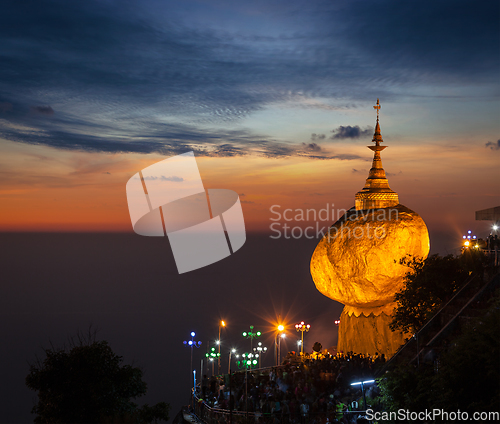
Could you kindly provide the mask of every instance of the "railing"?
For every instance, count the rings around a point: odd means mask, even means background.
[[[201,399],[195,397],[195,415],[206,424],[253,424],[257,423],[262,424],[321,424],[330,423],[344,419],[343,422],[352,423],[356,423],[357,417],[361,415],[365,415],[366,411],[346,411],[338,412],[334,409],[324,412],[290,413],[285,414],[279,413],[249,412],[221,409],[211,407]]]

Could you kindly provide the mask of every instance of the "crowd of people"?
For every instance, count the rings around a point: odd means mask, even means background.
[[[349,422],[355,417],[354,411],[358,411],[364,406],[361,386],[350,386],[354,382],[371,379],[378,367],[382,366],[385,361],[384,355],[367,356],[359,354],[348,353],[332,356],[327,354],[316,359],[310,358],[305,359],[289,354],[281,366],[263,369],[241,371],[228,375],[209,378],[204,377],[198,389],[200,398],[211,407],[216,409],[249,412],[261,417],[274,417],[276,422],[290,424],[294,423]],[[375,397],[376,385],[372,384],[365,387],[366,397],[370,402]]]

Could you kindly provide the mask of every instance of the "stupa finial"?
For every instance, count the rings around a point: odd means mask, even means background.
[[[377,111],[377,120],[374,135],[372,140],[376,145],[367,146],[370,150],[374,151],[374,155],[372,165],[367,179],[365,185],[361,191],[356,194],[355,201],[355,206],[357,210],[371,209],[376,208],[383,208],[397,205],[399,201],[397,193],[390,189],[388,181],[384,170],[382,164],[380,152],[387,147],[379,145],[383,141],[382,136],[380,131],[379,118],[380,103],[378,98],[377,103],[374,107]]]
[[[379,99],[377,99],[377,103],[373,108],[377,110],[377,117],[374,135],[372,141],[376,143],[376,146],[380,146],[380,143],[383,142],[383,141],[380,129],[379,120],[379,112],[381,108],[381,106],[379,102]]]

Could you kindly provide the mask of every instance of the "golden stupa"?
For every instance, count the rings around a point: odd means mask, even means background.
[[[345,305],[340,320],[337,351],[371,354],[379,353],[391,357],[404,341],[404,334],[390,331],[389,325],[395,305],[394,294],[403,288],[403,282],[408,268],[400,264],[400,260],[407,255],[426,258],[429,251],[429,237],[426,225],[421,217],[413,211],[400,204],[397,193],[391,190],[382,165],[380,153],[387,146],[381,146],[382,140],[379,122],[380,103],[377,98],[377,119],[373,141],[375,146],[368,146],[374,153],[373,163],[364,187],[355,197],[355,206],[334,224],[318,244],[313,254],[310,265],[312,277],[317,289],[324,295]]]

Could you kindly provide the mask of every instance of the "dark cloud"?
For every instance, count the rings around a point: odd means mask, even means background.
[[[369,136],[373,133],[373,129],[369,127],[363,131],[358,125],[354,126],[348,126],[341,126],[331,131],[334,134],[329,138],[336,139],[357,138]]]
[[[325,134],[317,134],[313,133],[312,135],[311,133],[311,139],[312,141],[319,140],[323,140],[327,137],[326,136]]]
[[[320,146],[316,143],[302,143],[302,146],[304,146],[304,150],[312,152],[319,152],[322,150]]]
[[[496,143],[494,142],[487,142],[485,145],[485,147],[490,148],[492,150],[500,150],[500,138]]]
[[[31,111],[36,114],[49,115],[53,115],[54,113],[54,109],[53,111],[52,107],[47,105],[48,106],[31,106]]]

